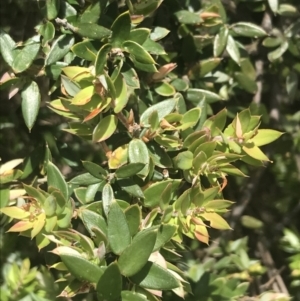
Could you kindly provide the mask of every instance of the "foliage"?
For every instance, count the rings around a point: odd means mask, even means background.
[[[62,298],[78,300],[176,300],[182,298],[189,300],[237,300],[251,294],[258,300],[289,300],[288,292],[265,290],[253,294],[253,279],[260,281],[268,269],[248,251],[248,238],[233,240],[228,232],[239,218],[243,227],[253,229],[260,237],[264,224],[257,217],[232,213],[230,223],[224,218],[235,199],[235,187],[241,185],[248,174],[270,163],[271,152],[265,146],[280,138],[283,130],[288,133],[280,139],[290,142],[292,152],[299,151],[299,132],[295,126],[300,114],[287,112],[283,126],[279,126],[279,102],[277,92],[284,80],[284,99],[294,104],[299,100],[298,78],[300,73],[299,2],[291,1],[176,1],[170,0],[110,1],[105,0],[85,1],[66,0],[31,1],[29,9],[25,1],[11,1],[17,12],[22,12],[29,21],[22,30],[14,24],[13,8],[4,5],[4,10],[12,19],[3,21],[0,35],[1,55],[1,90],[5,99],[4,110],[13,119],[3,116],[2,123],[12,148],[5,150],[0,171],[1,222],[7,233],[2,235],[4,265],[2,290],[6,299],[35,300],[52,300],[54,291]],[[299,240],[296,233],[286,229],[282,249],[296,254],[289,258],[293,287],[299,286]],[[30,249],[47,255],[38,264],[45,265],[38,271],[36,267],[30,269],[30,261],[24,253],[17,262],[11,262],[18,243],[15,233],[25,237]],[[282,151],[275,155],[274,173],[278,183],[283,173],[277,171],[285,168]],[[297,173],[289,174],[292,187],[297,186]],[[269,108],[261,100],[266,96],[274,98]],[[268,85],[263,87],[264,63],[268,66],[266,78]],[[293,197],[282,211],[288,212],[295,202]],[[52,290],[47,290],[46,280],[51,284]],[[9,131],[21,139],[16,141]],[[197,250],[205,252],[197,257]],[[44,268],[49,267],[53,276]],[[59,283],[55,286],[52,277]]]

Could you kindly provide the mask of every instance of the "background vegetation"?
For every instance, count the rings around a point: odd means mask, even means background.
[[[1,267],[1,300],[121,300],[136,300],[199,300],[286,300],[290,297],[300,301],[300,205],[299,192],[300,170],[300,5],[298,0],[159,0],[119,1],[109,0],[8,0],[1,2],[0,32],[0,114],[1,122],[0,143],[1,165],[0,169],[1,235],[0,245]],[[152,260],[164,267],[149,273],[151,262],[146,263],[153,250]],[[260,115],[259,129],[274,129],[255,138]],[[223,154],[228,161],[221,163],[212,157]],[[145,274],[153,276],[151,284],[143,282]],[[195,141],[208,147],[198,149],[190,144]],[[167,216],[173,209],[184,217]],[[159,243],[157,236],[158,227],[161,234]],[[144,267],[133,267],[139,261]],[[221,201],[212,204],[214,198]]]

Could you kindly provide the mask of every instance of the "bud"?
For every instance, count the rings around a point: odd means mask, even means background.
[[[155,72],[152,76],[152,80],[154,81],[158,81],[162,80],[165,76],[177,67],[177,64],[175,63],[171,63],[164,65],[159,68],[158,72]]]

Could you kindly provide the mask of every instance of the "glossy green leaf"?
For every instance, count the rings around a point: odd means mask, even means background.
[[[215,93],[210,91],[201,89],[192,88],[187,90],[187,96],[186,96],[188,100],[196,105],[203,99],[204,99],[208,102],[206,103],[211,103],[216,102],[222,100],[222,97]]]
[[[97,284],[96,288],[97,294],[99,301],[114,301],[119,299],[121,295],[122,287],[122,277],[117,263],[115,262],[114,262],[107,267],[104,272]]]
[[[48,187],[52,187],[56,188],[63,194],[64,198],[68,200],[69,197],[68,186],[63,176],[57,167],[52,162],[48,162],[47,167],[47,171]]]
[[[128,165],[124,165],[117,169],[115,173],[116,177],[119,178],[126,178],[139,174],[139,173],[145,166],[145,164],[140,162],[136,162],[138,163],[129,163]]]
[[[153,58],[151,56],[142,46],[135,42],[131,41],[125,41],[123,44],[124,49],[128,52],[129,52],[131,56],[133,56],[135,60],[143,64],[155,64],[155,62]]]
[[[45,64],[46,66],[51,65],[63,58],[69,51],[73,45],[75,40],[73,36],[71,35],[62,35],[54,41],[49,52],[47,54],[45,60]]]
[[[128,224],[127,223],[126,217],[122,210],[117,203],[118,202],[113,201],[110,206],[107,219],[108,227],[108,239],[110,247],[115,254],[121,254],[131,242],[131,236]]]
[[[260,129],[256,132],[258,133],[250,140],[256,145],[254,146],[260,146],[268,144],[278,139],[283,133],[275,130],[267,129]]]
[[[174,235],[177,229],[178,228],[174,225],[166,224],[160,226],[157,233],[157,237],[153,251],[157,251],[158,250],[162,247],[169,241],[171,240],[171,239]]]
[[[153,12],[158,8],[163,1],[164,0],[149,0],[147,1],[138,1],[133,4],[133,10],[134,14],[139,15],[143,15],[145,16],[152,13]]]
[[[176,11],[175,15],[180,23],[185,24],[199,24],[203,22],[203,21],[200,16],[200,14],[195,14],[197,13],[190,12],[186,10],[181,10],[177,12]]]
[[[247,154],[252,158],[257,159],[255,160],[266,161],[270,161],[264,153],[256,146],[255,147],[252,143],[249,145],[245,145],[242,147],[243,151]]]
[[[165,55],[166,53],[163,47],[158,43],[153,41],[149,38],[142,44],[143,48],[151,54],[156,55]]]
[[[74,97],[71,102],[72,105],[81,106],[86,104],[90,101],[92,97],[95,92],[94,86],[92,85],[91,85],[79,91]]]
[[[181,180],[173,180],[170,179],[155,183],[154,183],[145,189],[144,193],[145,197],[144,204],[147,207],[154,207],[159,205],[160,198],[163,192],[169,184],[170,182],[172,185],[172,192],[171,196],[177,190],[180,184]]]
[[[127,277],[131,276],[135,274],[142,269],[142,268],[147,262],[153,250],[154,245],[156,240],[157,230],[145,230],[138,233],[134,238],[131,243],[123,252],[119,258],[118,263],[122,274]]]
[[[40,48],[40,44],[36,43],[38,44],[30,44],[25,46],[16,56],[13,61],[12,66],[12,67],[15,72],[16,73],[20,73],[26,70],[30,66],[37,55]]]
[[[110,184],[108,183],[104,185],[102,192],[103,209],[104,211],[106,216],[108,215],[110,208],[115,199],[114,194],[114,193]]]
[[[117,117],[114,115],[109,115],[101,119],[101,120],[95,128],[93,132],[93,142],[99,142],[103,141],[107,139],[112,135],[113,135],[117,127],[118,121]]]
[[[12,66],[15,56],[14,50],[15,46],[15,42],[14,41],[10,36],[10,35],[1,30],[0,33],[0,46],[1,54],[6,63],[10,66]]]
[[[120,179],[119,178],[118,183],[121,189],[127,192],[128,194],[138,198],[142,198],[143,200],[144,196],[143,192],[141,189],[139,185],[135,184],[135,183],[133,180],[129,179]]]
[[[111,51],[112,47],[112,45],[108,44],[106,44],[102,46],[98,52],[97,55],[95,63],[95,76],[100,75],[102,74],[105,67],[107,63],[107,56],[110,51]]]
[[[68,269],[69,272],[78,279],[82,281],[87,281],[93,283],[97,283],[103,274],[103,270],[100,267],[84,258],[78,255],[72,254],[62,253],[58,255],[61,257],[62,261]]]
[[[92,39],[102,39],[111,35],[111,31],[108,29],[104,27],[97,24],[85,23],[78,23],[74,29],[75,32],[84,37]]]
[[[153,142],[152,144],[151,142],[147,144],[147,145],[150,157],[153,159],[155,165],[162,168],[169,168],[173,166],[172,161],[167,152],[156,143]]]
[[[239,22],[232,25],[231,28],[234,32],[236,34],[242,36],[258,38],[259,37],[263,37],[267,35],[267,34],[263,28],[252,23],[243,22]]]
[[[94,184],[99,183],[100,179],[93,176],[89,173],[83,173],[73,178],[70,182],[71,184],[78,185],[90,185]]]
[[[94,236],[93,230],[96,228],[100,229],[103,233],[105,235],[107,235],[107,226],[104,218],[99,214],[95,212],[88,209],[80,209],[78,213],[84,225],[91,235]]]
[[[205,212],[200,215],[206,219],[206,220],[210,222],[210,226],[213,228],[222,230],[226,230],[231,229],[231,228],[224,218],[222,217],[218,214],[214,212]]]
[[[52,41],[54,39],[55,35],[55,28],[52,22],[47,21],[47,22],[40,27],[39,32],[43,37],[42,46],[44,46],[48,44],[48,42]]]
[[[169,34],[170,31],[167,29],[163,27],[159,27],[159,26],[154,28],[150,35],[151,40],[156,41],[160,40]]]
[[[156,84],[155,89],[156,93],[162,96],[166,96],[166,97],[174,95],[176,92],[173,86],[166,82],[161,82],[163,83]]]
[[[141,45],[147,40],[150,34],[150,29],[146,28],[136,28],[130,31],[130,33],[129,40],[133,41]]]
[[[147,108],[144,112],[140,117],[140,123],[144,125],[145,126],[149,126],[149,118],[153,111],[157,111],[159,119],[160,122],[166,115],[167,115],[173,111],[176,105],[177,101],[177,99],[173,98],[172,99],[168,99],[160,102]]]
[[[125,214],[127,222],[130,232],[131,236],[133,236],[139,231],[140,223],[141,225],[142,216],[140,207],[136,204],[134,205],[132,205],[125,210]]]
[[[135,283],[142,287],[149,289],[160,290],[167,290],[174,289],[180,286],[179,281],[169,271],[157,264],[152,262],[147,262],[145,266],[136,274],[129,279]]]
[[[226,48],[228,36],[229,31],[227,27],[223,26],[215,37],[214,41],[214,45],[213,52],[215,57],[220,56]]]
[[[131,291],[127,291],[123,290],[121,294],[122,298],[122,301],[146,301],[148,300],[146,296],[142,294]]]
[[[105,179],[105,178],[108,174],[108,172],[103,168],[101,166],[89,161],[84,161],[82,162],[85,169],[92,175],[97,178],[101,179]]]
[[[32,81],[32,82],[25,86],[21,93],[22,105],[22,113],[25,123],[29,130],[29,132],[32,128],[36,120],[39,111],[41,99],[39,88],[36,82]]]
[[[120,72],[119,74],[115,81],[114,82],[115,89],[116,91],[116,96],[114,100],[114,112],[119,114],[126,105],[128,101],[127,88],[127,86],[124,78],[122,74]]]
[[[115,47],[121,47],[123,42],[128,40],[129,38],[131,26],[131,21],[130,16],[128,11],[126,11],[118,16],[115,20],[111,27],[112,33],[111,42],[114,48]]]
[[[234,75],[235,78],[239,85],[248,92],[253,94],[256,93],[257,89],[257,86],[256,81],[255,81],[250,78],[245,74],[240,72],[236,72]]]
[[[180,153],[175,157],[174,162],[179,169],[186,170],[190,169],[192,167],[193,157],[193,153],[189,151],[185,151]]]
[[[148,150],[146,145],[142,140],[138,139],[134,139],[129,143],[128,152],[128,156],[130,163],[142,163],[144,164],[144,168],[136,174],[142,177],[146,177],[148,175],[149,169],[149,161],[150,159]]]
[[[289,46],[288,41],[285,41],[281,44],[282,45],[273,51],[268,53],[268,57],[269,61],[271,61],[272,62],[277,60],[281,58],[283,54],[287,51],[288,47]]]
[[[48,20],[52,20],[57,17],[60,7],[60,0],[49,0],[45,2],[45,5],[42,10],[44,11],[45,15]]]
[[[80,22],[83,23],[97,23],[101,13],[102,4],[101,1],[97,1],[88,6],[83,13],[80,18]]]
[[[88,40],[84,40],[84,41],[77,43],[71,47],[72,52],[77,56],[83,59],[90,61],[95,61],[97,53],[96,49],[95,48],[92,43]]]
[[[229,35],[227,41],[226,49],[228,53],[233,60],[234,61],[239,65],[240,63],[240,52],[237,45],[235,41],[231,35]]]

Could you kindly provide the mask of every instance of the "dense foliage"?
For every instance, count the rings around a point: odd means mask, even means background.
[[[279,300],[300,299],[300,225],[299,221],[300,139],[300,97],[298,80],[300,72],[300,6],[297,0],[55,0],[12,0],[1,3],[0,61],[1,135],[0,200],[1,246],[1,300],[56,300],[142,301],[173,300]]]

